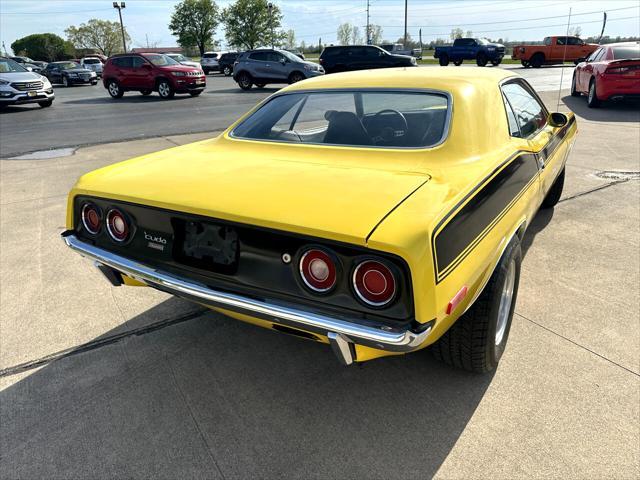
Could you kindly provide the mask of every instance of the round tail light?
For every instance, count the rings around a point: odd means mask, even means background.
[[[89,233],[94,235],[98,233],[100,229],[101,224],[102,216],[100,209],[95,205],[91,203],[85,203],[81,210],[81,220],[84,227]]]
[[[299,266],[301,277],[307,287],[317,292],[325,292],[331,289],[336,283],[337,276],[335,263],[329,254],[319,249],[312,249],[304,253],[301,258]]]
[[[128,222],[123,213],[116,209],[112,209],[107,213],[106,220],[107,229],[112,239],[118,242],[123,242],[128,238],[129,232],[129,227]]]
[[[386,305],[394,298],[396,291],[396,282],[394,274],[387,266],[380,262],[373,260],[366,260],[359,264],[354,271],[353,276],[353,283],[355,291],[358,296],[365,304],[378,307]]]

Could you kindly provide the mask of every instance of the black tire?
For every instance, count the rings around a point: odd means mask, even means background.
[[[199,96],[202,92],[202,90],[198,91],[195,91],[189,92],[190,96],[195,97]]]
[[[456,60],[458,61],[454,61],[454,65],[456,66],[460,66],[463,62],[463,60]]]
[[[110,80],[107,84],[107,89],[109,93],[112,98],[121,98],[125,92],[116,80]]]
[[[62,84],[66,89],[66,87],[70,87],[72,85],[70,81],[69,83],[68,77],[66,75],[62,75],[61,80]]]
[[[174,98],[175,92],[172,86],[168,80],[164,79],[160,79],[157,83],[157,89],[159,94],[161,98],[165,99],[169,99]]]
[[[476,62],[478,66],[483,67],[487,65],[488,61],[487,55],[482,52],[479,52],[476,58]]]
[[[293,72],[289,77],[289,83],[291,84],[296,83],[305,79],[305,77],[302,73],[298,72]],[[256,86],[260,86],[257,83]],[[258,87],[261,88],[263,87]]]
[[[530,61],[530,65],[534,68],[539,68],[543,65],[545,61],[545,57],[544,54],[540,53],[536,53],[531,57]]]
[[[231,76],[233,72],[233,69],[229,66],[225,66],[222,73],[226,76]]]
[[[576,84],[576,76],[575,71],[572,77],[571,90],[570,90],[572,98],[573,97],[580,97],[580,92],[577,91]]]
[[[512,321],[517,296],[522,255],[519,239],[516,235],[507,247],[504,253],[485,288],[475,302],[430,349],[437,359],[452,366],[476,373],[484,373],[495,369],[505,349]],[[513,281],[511,300],[501,307],[504,288]],[[503,319],[503,328],[498,330],[499,317]]]
[[[46,100],[48,101],[44,101],[38,102],[38,103],[41,108],[45,108],[49,107],[53,104],[53,100]]]
[[[541,208],[546,209],[554,207],[559,201],[562,194],[564,184],[565,176],[565,167],[563,169],[554,182],[547,194],[542,203]]]
[[[439,58],[439,65],[442,66],[447,66],[449,63],[449,56],[446,54],[442,54]]]
[[[241,72],[238,76],[237,78],[237,82],[241,89],[246,90],[250,90],[253,84],[253,80],[249,74],[245,72]]]
[[[529,62],[525,60],[521,60],[521,65],[525,68],[529,68],[531,66],[530,62]]]
[[[150,89],[143,89],[139,91],[143,96],[147,96],[151,94],[154,91]]]
[[[589,85],[589,89],[587,97],[587,104],[589,108],[598,108],[601,104],[600,100],[597,98],[596,81],[594,78],[592,78]]]

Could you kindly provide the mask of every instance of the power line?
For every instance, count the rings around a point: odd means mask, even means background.
[[[519,20],[514,19],[501,21],[476,23],[463,23],[439,25],[410,25],[411,28],[428,28],[451,27],[463,27],[483,25],[489,25],[510,23],[531,22],[529,21],[545,20],[559,18],[567,18],[567,15],[559,15],[555,16],[542,17],[534,18],[530,18]],[[603,10],[598,10],[596,11],[580,13],[572,15],[573,17],[597,14],[603,13]],[[622,10],[639,9],[637,5],[632,7],[625,7],[606,10],[608,12],[620,11]],[[403,25],[380,25],[384,28],[394,28],[403,27]]]
[[[90,13],[97,12],[109,11],[112,9],[95,9],[93,10],[72,11],[58,12],[2,12],[2,15],[41,15],[62,14]]]

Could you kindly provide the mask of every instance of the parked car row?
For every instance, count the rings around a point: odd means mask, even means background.
[[[10,105],[33,103],[37,103],[44,108],[51,106],[55,97],[52,86],[48,78],[32,71],[30,71],[17,62],[10,58],[4,57],[0,57],[0,109]]]

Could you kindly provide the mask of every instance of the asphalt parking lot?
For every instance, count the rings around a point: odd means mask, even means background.
[[[55,106],[46,111],[30,108],[0,115],[3,157],[43,148],[34,134],[10,134],[39,121],[48,122],[43,135],[57,146],[71,145],[65,134],[105,144],[80,148],[67,157],[0,160],[0,468],[2,478],[383,478],[589,478],[638,479],[640,469],[640,109],[622,105],[592,111],[563,89],[561,110],[572,109],[578,117],[579,134],[568,164],[564,197],[554,209],[539,213],[526,235],[520,290],[508,347],[497,372],[484,376],[467,374],[437,363],[427,351],[374,361],[361,367],[341,368],[327,347],[246,325],[150,289],[110,287],[89,262],[67,250],[58,237],[64,226],[67,192],[81,173],[124,159],[210,136],[159,129],[153,117],[173,110],[176,125],[188,116],[204,130],[220,129],[266,94],[241,92],[227,79],[216,77],[203,97],[171,101],[169,111],[159,99],[136,98],[115,108],[99,86],[61,92]],[[552,83],[562,69],[542,69],[529,77],[553,111],[558,96]],[[66,118],[65,111],[95,116],[95,123]],[[25,138],[30,149],[15,148],[15,138]],[[88,124],[82,134],[72,133],[71,125]],[[140,140],[111,143],[119,135]],[[56,131],[56,120],[68,127]]]
[[[115,100],[110,97],[101,82],[94,86],[81,85],[68,88],[55,86],[56,99],[53,107],[42,111],[36,104],[11,107],[0,114],[0,130],[5,140],[0,144],[0,157],[9,157],[33,151],[162,136],[214,131],[224,129],[259,101],[276,91],[283,85],[270,85],[263,89],[254,88],[247,92],[241,90],[231,77],[225,77],[219,74],[210,74],[207,78],[207,88],[201,96],[192,99],[189,95],[178,95],[170,101],[162,100],[156,93],[146,98],[136,92],[129,92],[121,99]],[[571,79],[571,67],[551,67],[543,69],[525,69],[513,64],[504,67],[525,75],[538,91],[557,90],[562,70],[564,70],[563,84],[568,89]],[[436,65],[423,68],[441,68]],[[478,68],[467,64],[465,68]]]

